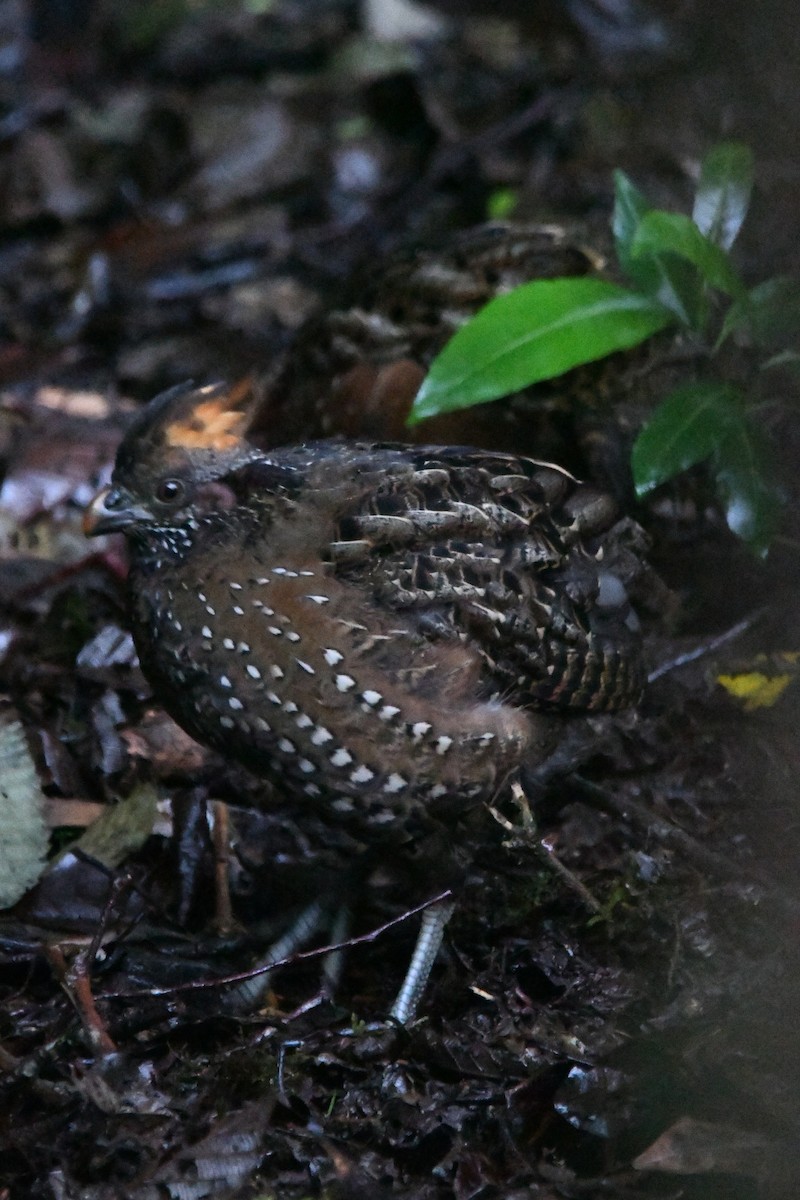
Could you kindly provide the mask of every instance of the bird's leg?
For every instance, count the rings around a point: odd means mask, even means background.
[[[405,978],[390,1013],[391,1017],[400,1024],[406,1025],[413,1019],[426,985],[443,937],[444,929],[454,910],[455,904],[451,901],[441,901],[426,909],[422,914],[420,931]]]
[[[231,1002],[238,1010],[253,1010],[262,1001],[269,988],[271,980],[271,970],[261,970],[286,959],[307,944],[323,925],[329,911],[322,901],[315,900],[303,909],[293,923],[280,938],[275,941],[255,969],[260,972],[241,982],[231,993]]]
[[[351,915],[347,905],[341,905],[336,911],[330,924],[329,941],[332,946],[340,948],[331,950],[325,955],[322,966],[323,989],[327,997],[333,997],[340,982],[344,963],[345,952],[341,945],[349,938]]]

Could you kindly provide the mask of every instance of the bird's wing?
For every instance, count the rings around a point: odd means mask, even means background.
[[[407,614],[426,638],[467,640],[481,653],[488,687],[521,703],[598,710],[626,707],[639,696],[643,674],[638,623],[631,608],[624,572],[617,569],[613,506],[609,499],[556,467],[515,456],[451,448],[396,451],[372,447],[369,460],[374,479],[341,517],[327,555],[338,575],[369,590],[378,604]]]

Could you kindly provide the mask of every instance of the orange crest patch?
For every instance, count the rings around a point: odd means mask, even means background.
[[[220,392],[199,403],[187,413],[183,414],[165,428],[165,438],[168,446],[189,450],[201,450],[228,451],[239,445],[250,418],[250,405],[242,403],[251,396],[250,380],[244,380],[231,389]],[[214,391],[218,389],[201,389]]]

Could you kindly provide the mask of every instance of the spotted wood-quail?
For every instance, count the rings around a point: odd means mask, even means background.
[[[603,255],[582,245],[576,232],[554,225],[496,223],[459,232],[430,250],[419,247],[402,251],[357,275],[337,304],[307,322],[266,374],[260,424],[270,445],[281,445],[312,436],[340,435],[421,442],[465,440],[482,447],[505,448],[538,438],[541,447],[542,421],[536,422],[530,410],[570,407],[573,413],[585,402],[592,403],[607,390],[601,383],[606,368],[596,363],[549,386],[542,387],[511,404],[479,405],[455,414],[444,414],[408,429],[405,420],[430,363],[455,331],[492,298],[530,280],[591,274],[603,271]],[[618,387],[624,372],[617,362],[612,375]]]
[[[550,225],[496,223],[458,232],[429,250],[422,247],[400,251],[357,275],[336,304],[307,322],[264,374],[258,428],[265,445],[278,446],[313,437],[339,436],[445,444],[452,441],[553,459],[609,491],[626,506],[634,497],[629,463],[634,438],[656,401],[686,376],[690,361],[684,348],[675,363],[667,336],[627,352],[580,366],[553,380],[539,383],[498,401],[438,415],[410,427],[406,423],[412,403],[431,363],[457,329],[491,299],[526,282],[564,276],[607,276],[604,254],[586,242],[581,229]]]
[[[365,842],[414,843],[443,828],[453,833],[461,818],[498,795],[526,762],[535,764],[553,747],[569,711],[617,709],[635,702],[643,685],[638,622],[628,599],[642,562],[628,544],[629,521],[615,525],[612,502],[557,467],[512,455],[462,448],[368,444],[330,439],[264,452],[248,436],[254,402],[248,387],[186,387],[159,396],[135,419],[119,449],[112,481],[87,512],[87,533],[123,532],[129,540],[133,630],[143,669],[167,710],[191,735],[259,774],[271,777],[301,805],[318,805],[331,820],[348,823]],[[451,909],[444,905],[427,913],[417,950],[393,1014],[403,1022],[412,1016]]]

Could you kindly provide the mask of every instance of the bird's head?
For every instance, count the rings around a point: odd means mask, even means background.
[[[249,379],[231,387],[222,384],[196,388],[187,383],[156,396],[131,424],[118,450],[111,483],[96,496],[86,511],[83,528],[88,536],[120,531],[135,537],[188,526],[199,512],[230,506],[236,499],[222,480],[263,456],[245,437],[259,399]]]

